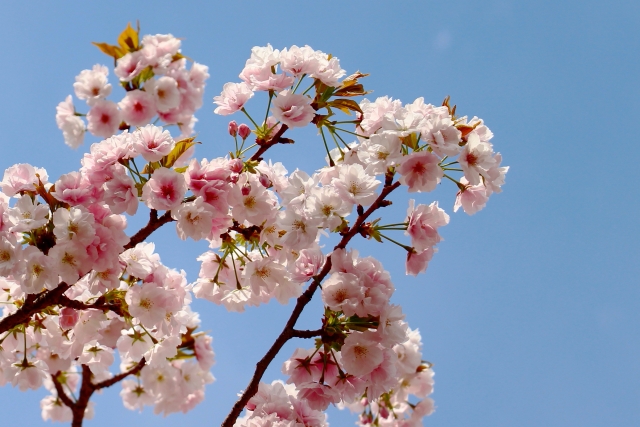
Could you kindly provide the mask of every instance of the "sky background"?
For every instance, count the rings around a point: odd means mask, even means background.
[[[227,81],[236,81],[252,46],[270,43],[276,48],[306,44],[337,56],[348,73],[358,70],[372,74],[363,81],[372,98],[387,95],[409,103],[419,96],[436,105],[449,94],[461,114],[481,116],[495,134],[494,145],[510,167],[503,193],[493,196],[485,209],[472,217],[452,211],[456,188],[446,182],[435,192],[415,196],[422,204],[437,200],[451,215],[451,223],[440,232],[445,237],[426,274],[415,278],[404,276],[404,251],[387,243],[358,241],[360,252],[377,256],[391,273],[397,288],[393,301],[403,305],[409,324],[422,332],[424,358],[434,363],[436,412],[423,425],[435,427],[640,426],[640,264],[638,254],[640,195],[637,176],[640,151],[635,122],[640,115],[640,29],[640,2],[531,1],[487,0],[455,2],[249,1],[221,2],[5,2],[0,18],[3,64],[0,70],[1,169],[24,161],[47,169],[51,180],[77,168],[92,139],[76,151],[67,148],[55,123],[55,106],[73,91],[74,76],[98,63],[111,64],[108,58],[91,45],[90,41],[114,42],[128,21],[140,20],[142,34],[171,33],[184,39],[182,53],[210,67],[204,106],[197,114],[198,157],[222,157],[233,143],[226,133],[227,118],[213,115],[212,99]],[[118,385],[95,397],[96,415],[86,426],[219,426],[254,367],[281,329],[292,308],[274,303],[237,315],[205,301],[196,301],[192,307],[201,314],[203,329],[211,333],[218,361],[212,370],[217,381],[208,387],[205,401],[187,415],[154,416],[149,408],[141,414],[123,408]],[[191,282],[196,279],[199,266],[195,258],[206,249],[206,244],[180,241],[171,225],[152,238],[166,266],[185,269]],[[42,426],[39,405],[44,390],[24,393],[5,385],[0,391],[3,410],[0,425]],[[323,165],[322,141],[311,132],[291,133],[297,144],[268,153],[292,172],[296,167],[310,171]],[[280,366],[297,345],[308,347],[312,343],[299,341],[287,345],[265,376],[266,382],[281,377]],[[302,327],[318,328],[321,310],[317,297],[302,320]],[[408,200],[402,195],[384,218],[403,220]],[[355,416],[331,410],[329,421],[332,426],[351,426]],[[264,105],[254,101],[247,109],[263,115]],[[123,94],[115,86],[111,99],[118,101]]]

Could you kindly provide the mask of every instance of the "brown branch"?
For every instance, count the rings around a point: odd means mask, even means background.
[[[58,375],[62,372],[59,371],[55,374],[51,375],[52,381],[53,382],[59,398],[65,405],[71,409],[74,407],[75,403],[68,396],[64,390],[61,383],[57,380]]]
[[[98,307],[94,306],[80,306],[81,302],[74,302],[63,295],[71,286],[67,283],[61,282],[56,289],[44,291],[39,294],[31,294],[27,296],[23,305],[15,312],[4,318],[0,319],[0,333],[3,333],[11,329],[20,324],[27,323],[33,315],[38,313],[53,305],[64,305],[63,302],[69,307],[84,309],[91,308],[104,309],[108,309],[121,315],[116,306],[106,305]],[[174,221],[169,210],[159,217],[157,210],[151,210],[149,222],[141,229],[131,237],[129,242],[124,248],[125,250],[132,248],[139,243],[143,241],[156,230],[168,222]]]
[[[256,365],[256,369],[246,389],[239,398],[222,424],[222,427],[232,427],[248,402],[258,391],[259,383],[267,368],[287,341],[302,334],[316,331],[296,331],[294,327],[305,306],[310,302],[316,290],[322,281],[330,271],[332,265],[331,256],[329,254],[321,271],[316,275],[308,288],[298,299],[290,317],[284,328],[271,347],[263,357]],[[360,229],[370,215],[379,208],[387,206],[391,203],[385,199],[390,193],[400,186],[399,181],[392,184],[393,174],[388,173],[385,180],[385,186],[376,200],[366,211],[359,210],[358,218],[348,232],[344,233],[341,240],[333,250],[344,249],[353,237],[359,233]]]
[[[295,328],[292,332],[293,337],[300,338],[311,338],[321,336],[323,332],[323,328],[316,330],[295,330]]]
[[[73,308],[77,310],[83,310],[92,309],[112,311],[118,315],[123,316],[125,315],[120,304],[110,304],[105,302],[105,298],[103,297],[98,298],[93,304],[88,304],[81,301],[75,300],[70,299],[64,295],[59,298],[58,305],[65,307]]]
[[[98,390],[104,388],[109,387],[121,381],[130,375],[134,375],[141,371],[146,364],[146,359],[143,357],[134,367],[129,370],[117,375],[112,378],[105,380],[94,385],[95,389]]]
[[[148,223],[131,237],[129,242],[124,248],[125,250],[130,249],[134,247],[139,243],[143,242],[148,237],[155,231],[162,226],[167,223],[174,221],[174,220],[171,216],[171,211],[166,211],[162,216],[158,217],[158,211],[153,208],[150,212],[150,218]]]
[[[59,304],[60,299],[70,286],[64,282],[61,282],[58,287],[52,290],[42,292],[34,299],[29,299],[15,312],[0,320],[0,333],[3,333],[11,329],[20,324],[26,323],[30,320],[31,316],[42,311],[52,305]]]
[[[92,394],[95,390],[94,386],[91,381],[92,375],[90,368],[87,365],[81,364],[82,372],[82,382],[79,395],[77,400],[72,408],[73,419],[72,420],[72,427],[81,427],[84,419],[85,412]]]
[[[275,135],[267,141],[256,141],[259,145],[259,149],[251,156],[250,160],[254,161],[258,161],[262,159],[262,155],[269,149],[273,146],[280,142],[281,137],[288,128],[288,125],[283,124]]]
[[[52,375],[52,379],[60,400],[71,409],[73,417],[72,423],[72,427],[81,427],[88,404],[93,393],[97,390],[108,387],[121,381],[128,376],[136,374],[145,366],[146,361],[143,357],[134,367],[129,370],[115,376],[107,380],[95,384],[91,381],[93,376],[90,368],[86,365],[81,365],[82,369],[82,382],[78,399],[74,402],[68,397],[62,388],[62,384],[57,380],[57,376],[60,372],[55,375]]]

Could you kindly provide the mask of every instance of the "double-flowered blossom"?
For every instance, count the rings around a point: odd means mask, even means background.
[[[139,44],[137,31],[135,41],[125,46],[127,51],[115,56],[116,62],[114,73],[127,90],[123,98],[117,102],[106,99],[112,94],[112,85],[108,82],[109,71],[106,66],[97,64],[90,70],[83,70],[77,77],[73,86],[76,96],[87,103],[90,109],[86,115],[87,126],[76,112],[71,96],[58,105],[56,119],[58,126],[63,132],[65,143],[73,148],[77,148],[83,141],[86,129],[93,135],[104,138],[117,134],[118,130],[125,128],[133,129],[147,125],[155,117],[167,124],[178,124],[183,136],[189,136],[193,131],[195,110],[201,107],[205,81],[209,76],[207,67],[194,62],[188,70],[186,60],[180,52],[181,41],[170,34],[164,35],[145,35]],[[113,50],[105,50],[100,48],[113,56]]]
[[[67,422],[93,416],[94,405],[72,399],[68,393],[100,389],[120,381],[123,406],[134,411],[153,406],[154,413],[188,412],[204,399],[205,386],[215,380],[210,372],[216,360],[211,337],[197,330],[201,319],[190,307],[194,295],[238,313],[275,300],[284,305],[297,298],[292,320],[318,291],[324,308],[320,329],[303,331],[288,323],[276,346],[294,337],[317,338],[310,348],[297,348],[281,369],[287,380],[264,383],[260,372],[240,398],[245,414],[236,413],[226,425],[240,427],[327,427],[326,409],[332,405],[358,412],[360,426],[408,427],[422,425],[422,418],[434,412],[432,365],[423,360],[420,332],[409,328],[401,307],[390,302],[396,287],[380,262],[347,247],[357,236],[399,247],[409,275],[423,273],[443,240],[439,231],[451,219],[436,201],[410,200],[406,216],[386,224],[377,215],[392,202],[389,194],[399,188],[423,198],[439,186],[452,185],[457,193],[453,207],[472,215],[484,207],[492,194],[500,192],[508,169],[492,145],[493,134],[480,118],[457,117],[447,98],[440,106],[419,99],[407,104],[389,97],[352,100],[368,93],[358,81],[367,75],[357,72],[347,77],[337,58],[307,46],[276,49],[270,45],[253,48],[237,82],[228,82],[214,99],[216,115],[229,115],[242,111],[252,124],[230,122],[226,130],[236,145],[224,158],[194,158],[194,112],[201,107],[208,67],[187,61],[181,52],[181,40],[169,34],[142,36],[129,25],[115,45],[95,44],[116,61],[113,74],[125,92],[119,100],[107,99],[114,95],[108,67],[99,64],[79,73],[73,86],[76,97],[89,106],[87,114],[76,112],[71,95],[58,105],[55,118],[68,146],[79,147],[87,131],[100,138],[83,157],[80,169],[50,180],[45,170],[25,163],[7,168],[0,183],[0,318],[10,326],[0,332],[0,385],[11,384],[21,390],[45,388],[51,393],[41,401],[42,419]],[[166,267],[147,238],[157,228],[174,221],[178,238],[208,242],[197,279],[189,284],[185,272]],[[318,129],[326,150],[326,165],[311,173],[296,169],[290,174],[283,164],[262,158],[273,145],[294,143],[289,135],[310,124]],[[255,122],[247,109],[257,91],[269,97],[264,122]],[[150,219],[146,226],[127,236],[127,217],[138,213],[140,203]],[[406,245],[390,234],[404,230]],[[335,120],[340,111],[354,115],[348,120]],[[180,135],[173,136],[167,125],[177,125]]]

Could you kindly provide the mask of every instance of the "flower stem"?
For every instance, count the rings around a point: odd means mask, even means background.
[[[303,95],[304,95],[315,86],[315,82],[311,84],[312,85],[308,87],[303,93]]]
[[[364,135],[358,134],[344,129],[336,127],[333,128],[336,130],[338,130],[352,135],[366,139],[369,139],[369,137]]]
[[[332,158],[326,140],[323,129],[323,127],[320,127],[320,130],[323,140],[326,151],[329,158],[329,163],[331,167],[335,166],[335,163]]]
[[[306,74],[303,74],[298,81],[295,87],[295,89],[294,87],[291,93],[295,93],[303,79],[305,78]]]
[[[381,233],[379,233],[380,236],[399,246],[403,248],[409,252],[413,252],[413,248],[410,247],[406,245],[400,243],[396,241]]]
[[[459,186],[463,185],[458,181],[446,174],[443,174],[445,178],[446,178],[452,181],[458,185]]]
[[[241,110],[249,119],[253,124],[256,128],[257,130],[259,127],[253,119],[249,114],[244,107]]]
[[[269,111],[274,93],[273,89],[272,91],[271,89],[269,92],[269,98],[267,107],[265,115],[264,124],[266,125],[269,114]]]

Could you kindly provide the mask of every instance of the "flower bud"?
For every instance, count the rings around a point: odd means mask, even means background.
[[[237,173],[241,173],[243,168],[243,161],[240,159],[233,159],[229,161],[229,168],[232,172]]]
[[[238,126],[236,122],[234,121],[230,121],[228,125],[228,129],[229,133],[232,137],[236,137],[236,136],[238,132]]]
[[[251,133],[251,131],[249,127],[245,124],[241,124],[238,128],[238,133],[239,135],[243,140],[247,138]]]
[[[62,329],[67,330],[73,328],[78,321],[79,317],[77,310],[68,307],[64,307],[60,312],[59,320],[59,324]]]
[[[242,186],[241,191],[242,195],[245,196],[249,195],[249,194],[251,191],[251,184],[247,183]]]
[[[260,172],[259,181],[265,188],[270,188],[272,187],[272,183],[268,176],[265,174]]]
[[[380,416],[383,418],[388,418],[389,416],[389,410],[384,406],[380,406],[379,411]]]
[[[360,414],[360,423],[364,425],[367,425],[372,423],[373,419],[371,415],[369,414]]]

